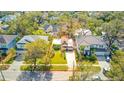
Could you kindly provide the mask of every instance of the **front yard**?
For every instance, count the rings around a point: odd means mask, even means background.
[[[55,51],[55,55],[54,56],[51,60],[50,64],[46,65],[50,68],[49,69],[45,69],[46,67],[45,68],[45,64],[43,60],[44,59],[37,59],[37,63],[36,61],[37,65],[36,71],[48,71],[46,70],[55,71],[67,71],[68,70],[68,66],[67,65],[66,66],[67,62],[64,56],[62,55],[60,50],[57,51]],[[20,70],[29,71],[31,70],[31,66],[32,62],[26,61],[22,64],[24,65],[21,65]]]
[[[67,64],[67,62],[63,55],[62,56],[61,51],[55,51],[55,56],[52,58],[51,63],[52,64]]]

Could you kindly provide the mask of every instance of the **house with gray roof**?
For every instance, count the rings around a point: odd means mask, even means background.
[[[38,39],[42,39],[48,41],[48,36],[34,35],[27,35],[25,36],[20,40],[16,43],[17,49],[18,50],[27,50],[25,48],[25,44],[28,43],[30,43],[36,41]]]
[[[58,31],[59,32],[60,31],[59,26],[60,25],[45,25],[44,27],[44,31],[47,33],[49,33],[53,35],[56,35]]]
[[[92,50],[94,50],[95,54],[98,55],[109,55],[109,53],[107,49],[107,46],[102,37],[103,36],[97,36],[89,35],[83,36],[84,35],[76,37],[76,41],[78,50],[79,51],[80,46],[83,46],[84,48],[83,54],[86,55],[91,55],[92,54]]]
[[[7,52],[10,48],[14,48],[16,44],[16,39],[17,35],[0,35],[0,52],[4,53],[8,53]]]
[[[8,22],[16,19],[16,15],[7,15],[3,17],[0,19],[0,20],[4,22]]]

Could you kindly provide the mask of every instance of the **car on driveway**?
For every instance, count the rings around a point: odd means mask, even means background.
[[[94,81],[100,81],[101,80],[100,76],[96,75],[97,76],[93,76],[91,80]]]
[[[103,68],[103,74],[104,74],[109,71],[110,71],[110,68]]]
[[[110,62],[110,57],[108,55],[106,58],[106,62]]]

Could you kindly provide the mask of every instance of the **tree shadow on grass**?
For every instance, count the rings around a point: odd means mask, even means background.
[[[43,72],[37,71],[33,72],[29,71],[25,71],[23,72],[17,77],[17,81],[50,81],[51,80],[53,75],[52,72],[48,71]]]

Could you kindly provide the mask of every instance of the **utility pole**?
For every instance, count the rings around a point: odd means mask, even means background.
[[[76,79],[75,78],[75,65],[73,60],[73,69],[72,76],[72,80]]]

